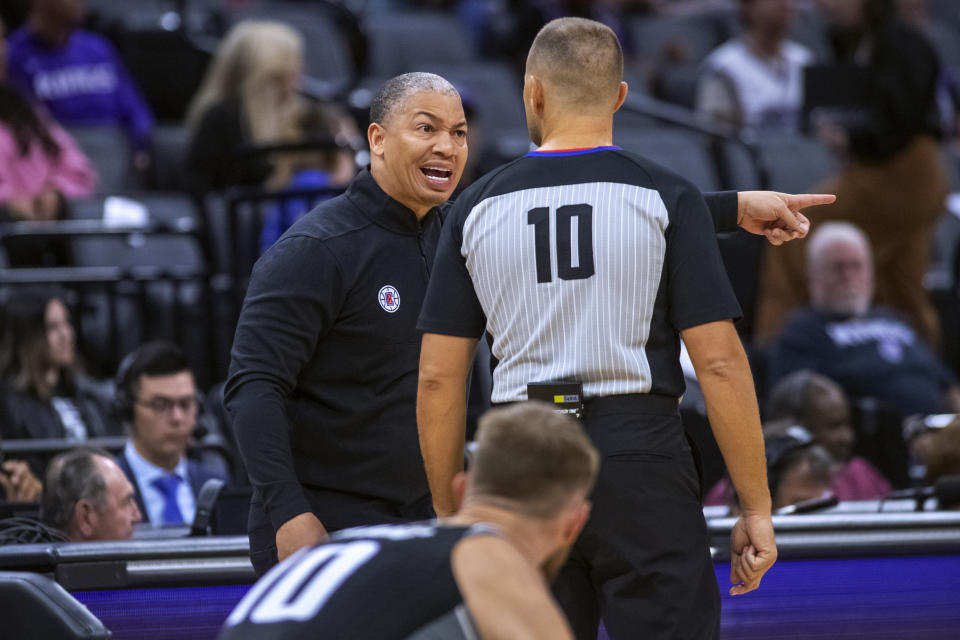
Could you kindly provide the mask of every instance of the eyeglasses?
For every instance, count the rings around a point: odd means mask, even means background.
[[[173,398],[162,396],[155,396],[147,400],[137,400],[137,403],[147,408],[157,414],[170,414],[174,407],[178,407],[183,413],[189,413],[196,410],[198,403],[198,397],[194,395],[177,398]]]

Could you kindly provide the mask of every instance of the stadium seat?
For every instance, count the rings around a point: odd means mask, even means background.
[[[402,73],[420,70],[430,70],[423,67],[439,61],[453,66],[478,62],[478,57],[472,46],[472,40],[464,25],[454,15],[438,12],[384,12],[370,15],[362,25],[368,38],[370,53],[366,74],[377,78],[389,78]]]
[[[704,135],[677,128],[661,127],[656,129],[641,129],[619,128],[614,131],[614,143],[624,148],[649,158],[682,175],[703,191],[713,191],[719,189],[719,182],[716,170],[706,147],[707,141]]]
[[[133,173],[128,141],[122,129],[110,127],[71,127],[67,130],[96,169],[98,176],[97,191],[104,194],[119,192],[136,188],[137,180]]]
[[[177,124],[163,124],[156,127],[153,134],[153,147],[152,188],[161,191],[188,192],[185,162],[190,137],[190,133],[185,126]]]
[[[111,637],[111,632],[85,607],[54,581],[44,576],[32,573],[0,571],[0,623],[5,638],[55,638],[59,640],[106,639]]]

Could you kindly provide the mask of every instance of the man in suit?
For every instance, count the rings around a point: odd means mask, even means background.
[[[192,523],[196,509],[196,497],[205,481],[218,475],[195,461],[186,459],[186,451],[196,426],[199,401],[194,376],[181,349],[167,342],[152,342],[143,345],[129,356],[118,372],[116,396],[118,410],[130,429],[130,438],[117,461],[135,488],[137,504],[146,521],[154,525],[179,525]]]

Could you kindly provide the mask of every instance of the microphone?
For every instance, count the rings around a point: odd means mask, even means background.
[[[932,486],[927,486],[893,491],[883,500],[894,500],[899,499],[906,500],[911,499],[916,500],[916,511],[922,511],[925,501],[929,498],[937,498],[939,508],[946,508],[960,504],[960,475],[941,476]]]
[[[775,511],[773,515],[796,515],[814,512],[835,506],[840,502],[836,496],[831,494],[831,495],[819,497],[783,507]]]
[[[221,491],[224,485],[224,481],[216,478],[211,478],[206,480],[201,488],[196,499],[196,510],[189,537],[197,537],[209,535],[209,529],[214,507]]]

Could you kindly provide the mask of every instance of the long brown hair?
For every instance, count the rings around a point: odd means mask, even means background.
[[[31,393],[42,399],[50,398],[53,390],[47,379],[47,374],[53,365],[50,355],[46,326],[46,313],[48,305],[55,300],[63,303],[64,297],[60,292],[38,289],[19,292],[11,297],[3,306],[2,327],[0,334],[0,380],[17,391]],[[60,369],[60,381],[69,385],[73,383],[75,371],[72,367]]]

